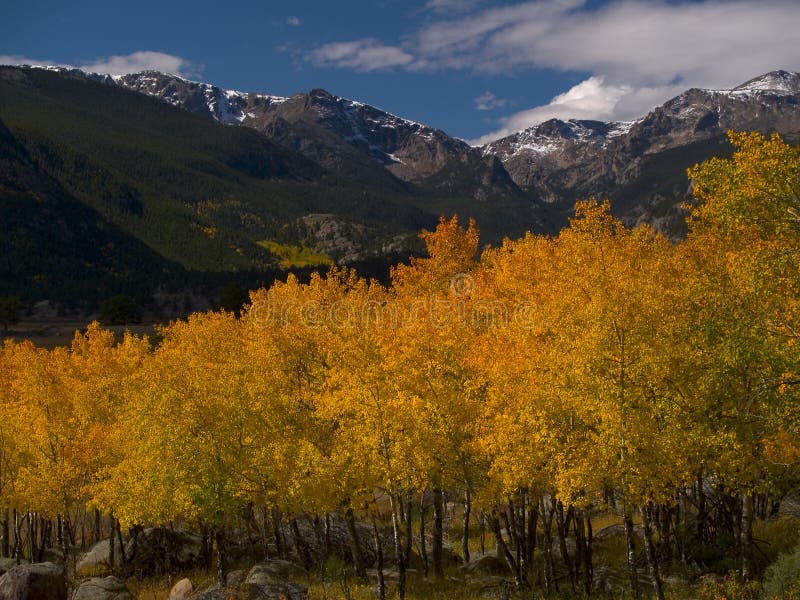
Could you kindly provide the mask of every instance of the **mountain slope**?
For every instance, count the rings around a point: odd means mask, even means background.
[[[142,284],[147,281],[166,281],[179,279],[184,272],[180,266],[167,260],[111,222],[99,213],[77,200],[56,181],[35,164],[25,148],[0,121],[0,224],[0,295],[16,294],[25,299],[57,298],[67,306],[86,306],[87,299],[104,298],[123,292],[143,300],[142,293],[149,294]]]
[[[0,67],[0,256],[0,293],[20,292],[29,298],[98,299],[114,290],[134,290],[145,296],[162,286],[228,273],[265,273],[287,262],[289,256],[331,258],[339,262],[386,260],[418,249],[417,231],[433,227],[440,213],[477,218],[484,242],[495,243],[528,230],[552,232],[563,224],[577,197],[609,196],[614,211],[630,223],[648,221],[673,236],[680,235],[684,218],[677,206],[687,197],[686,166],[730,151],[724,132],[730,128],[780,132],[791,140],[800,138],[800,75],[777,70],[730,90],[689,90],[631,123],[552,120],[481,148],[473,148],[441,131],[320,90],[288,97],[238,93],[156,72],[114,77],[57,68]]]
[[[113,247],[130,254],[132,263],[142,263],[140,283],[151,292],[164,282],[156,273],[173,268],[178,274],[268,271],[286,262],[287,248],[297,247],[296,256],[328,256],[340,262],[356,262],[375,257],[406,255],[419,246],[418,230],[433,227],[441,213],[474,216],[482,225],[486,241],[497,243],[504,235],[541,227],[540,210],[512,183],[496,159],[477,158],[506,178],[508,193],[496,192],[476,200],[441,186],[424,188],[402,180],[356,148],[345,143],[321,125],[310,124],[336,144],[346,144],[361,163],[341,159],[349,165],[337,172],[301,153],[250,128],[230,126],[120,86],[113,78],[60,69],[0,67],[0,119],[4,124],[0,149],[8,158],[0,171],[0,204],[9,211],[28,195],[44,198],[20,220],[5,219],[0,254],[18,257],[19,239],[37,239],[36,263],[22,273],[9,266],[7,284],[24,293],[28,275],[46,269],[47,256],[60,251],[34,230],[34,224],[60,218],[71,232],[94,227],[107,232],[113,229],[116,242],[96,238],[97,253]],[[111,255],[106,267],[70,242],[63,243],[65,257],[110,281],[127,268],[126,257]],[[41,206],[69,201],[71,208],[55,215]],[[452,178],[458,186],[470,186],[469,179],[439,172],[430,177]],[[361,165],[372,170],[365,179]]]
[[[285,188],[322,178],[325,174],[317,165],[245,129],[222,127],[143,96],[81,78],[43,71],[0,68],[0,117],[38,166],[76,198],[128,232],[167,259],[191,269],[225,270],[273,265],[273,257],[250,239],[248,232],[225,226],[228,221],[250,218],[263,229],[262,237],[282,226],[281,216],[295,212],[296,200]],[[282,192],[277,201],[266,204],[264,198]]]
[[[792,139],[800,128],[798,74],[776,70],[729,90],[690,89],[641,118],[631,122],[563,121],[554,119],[477,149],[438,130],[385,112],[368,105],[317,90],[287,98],[229,91],[171,76],[144,73],[117,78],[116,82],[220,121],[250,127],[340,173],[393,189],[398,180],[429,192],[456,194],[478,201],[514,197],[522,190],[534,207],[549,202],[553,214],[538,207],[536,223],[547,230],[562,226],[576,198],[591,196],[609,197],[616,213],[630,223],[647,221],[674,237],[686,229],[679,206],[687,195],[686,168],[711,156],[731,152],[725,136],[727,129],[777,131]],[[397,178],[387,182],[386,171]]]
[[[222,122],[250,127],[320,163],[330,170],[361,181],[394,189],[407,189],[401,182],[410,183],[430,193],[457,193],[477,198],[486,198],[493,195],[519,193],[513,182],[491,158],[485,159],[479,151],[437,129],[386,112],[364,103],[339,97],[320,89],[288,98],[227,90],[208,84],[189,81],[179,77],[151,71],[112,78],[116,84],[162,99],[169,103]]]
[[[683,217],[676,207],[687,195],[686,168],[711,156],[730,152],[726,137],[727,130],[777,131],[792,140],[800,131],[800,74],[776,70],[729,90],[690,89],[655,109],[641,119],[627,123],[607,123],[573,120],[567,121],[551,120],[482,147],[483,155],[499,157],[512,178],[521,188],[532,191],[564,212],[571,208],[574,199],[591,195],[609,197],[616,212],[631,222],[649,221],[672,233],[680,232]]]

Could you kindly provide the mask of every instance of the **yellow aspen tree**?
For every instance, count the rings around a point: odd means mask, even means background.
[[[314,274],[309,284],[301,284],[291,275],[285,283],[278,282],[269,289],[252,292],[250,306],[243,317],[243,352],[248,365],[248,393],[254,398],[253,417],[260,422],[253,439],[254,455],[253,471],[249,481],[254,499],[272,510],[279,555],[283,552],[279,528],[282,519],[290,519],[294,537],[300,536],[295,519],[304,513],[317,520],[347,505],[352,492],[348,481],[332,462],[332,441],[335,424],[321,417],[317,409],[318,397],[325,385],[331,363],[330,357],[335,339],[328,332],[326,311],[340,303],[350,275],[334,269],[326,279]],[[357,559],[357,571],[364,572]],[[296,540],[304,548],[304,540]]]
[[[474,371],[467,365],[466,356],[476,332],[488,314],[478,309],[485,292],[477,288],[476,273],[479,232],[473,220],[465,230],[455,216],[449,219],[442,218],[434,232],[424,232],[421,236],[426,245],[429,257],[413,259],[410,265],[399,265],[392,273],[392,287],[402,318],[402,326],[397,335],[402,366],[399,372],[405,389],[422,403],[432,435],[429,450],[435,459],[427,478],[433,497],[434,511],[432,560],[434,576],[442,576],[442,489],[459,489],[463,495],[462,551],[465,561],[469,559],[469,528],[474,496],[482,484],[482,467],[472,446],[474,428],[477,422],[484,390]]]
[[[435,440],[426,421],[421,398],[402,387],[402,357],[397,350],[397,329],[380,312],[389,299],[381,286],[360,280],[350,281],[342,299],[350,316],[331,311],[327,324],[338,346],[331,355],[331,367],[324,393],[319,396],[318,411],[321,416],[338,424],[334,440],[335,463],[357,466],[357,473],[350,468],[350,480],[355,474],[359,479],[359,488],[365,493],[382,492],[388,500],[393,529],[394,547],[399,570],[398,592],[405,598],[406,586],[405,578],[410,541],[407,528],[404,532],[401,524],[409,522],[410,515],[404,511],[410,493],[420,489],[431,466],[431,446]]]
[[[781,438],[783,447],[797,447],[796,373],[800,234],[798,215],[798,194],[800,190],[800,150],[784,143],[778,135],[729,133],[735,151],[731,159],[713,159],[689,170],[697,201],[689,219],[691,231],[683,250],[696,269],[695,298],[698,308],[693,344],[704,367],[697,383],[697,393],[706,401],[710,427],[726,442],[711,449],[710,458],[715,475],[740,497],[742,516],[739,541],[741,560],[740,571],[745,580],[754,576],[752,540],[753,498],[754,493],[775,492],[781,475],[792,474],[793,461],[775,457],[776,440]]]
[[[2,552],[4,557],[9,557],[13,549],[10,544],[11,536],[11,525],[10,510],[15,507],[16,492],[15,485],[18,471],[29,457],[25,450],[25,434],[17,412],[16,396],[13,389],[14,380],[16,376],[15,357],[19,345],[8,339],[0,349],[0,507],[3,511],[2,526]]]
[[[253,423],[249,417],[250,409],[244,372],[239,361],[240,353],[239,322],[231,312],[194,314],[161,330],[162,341],[143,366],[144,374],[124,416],[127,428],[120,443],[125,443],[125,458],[108,471],[106,480],[99,486],[95,501],[102,508],[113,511],[122,524],[129,526],[146,522],[167,523],[177,518],[201,519],[215,528],[217,555],[218,577],[224,580],[225,570],[224,539],[227,518],[249,501],[243,492],[242,473],[249,469],[249,454],[245,441],[252,436]]]

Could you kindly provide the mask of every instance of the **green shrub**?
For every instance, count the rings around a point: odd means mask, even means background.
[[[765,573],[763,586],[764,590],[763,598],[769,599],[795,597],[800,594],[800,546],[794,552],[780,555],[775,563],[768,567]],[[794,592],[795,595],[789,596],[790,592]]]
[[[101,319],[104,323],[112,325],[124,325],[130,323],[141,323],[141,315],[138,307],[132,298],[124,294],[121,294],[107,299],[103,304],[101,311]]]
[[[776,519],[770,519],[766,521],[757,521],[754,525],[754,539],[757,540],[758,550],[756,557],[761,572],[778,559],[780,555],[793,553],[800,542],[800,520],[787,516]],[[766,542],[758,542],[762,539]]]
[[[758,582],[743,582],[738,579],[735,572],[731,572],[724,581],[705,583],[699,590],[699,596],[700,600],[758,600],[760,596],[760,587]]]
[[[243,305],[249,303],[249,293],[243,289],[235,282],[231,282],[224,287],[220,295],[219,304],[220,308],[228,312],[234,312],[239,318]]]
[[[22,308],[23,308],[21,300],[15,296],[4,296],[0,298],[0,325],[5,333],[7,332],[10,325],[14,325],[20,321],[22,314]]]

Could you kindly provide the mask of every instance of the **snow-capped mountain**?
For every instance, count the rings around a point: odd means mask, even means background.
[[[150,71],[113,78],[115,84],[165,100],[169,103],[227,124],[238,124],[255,129],[271,138],[319,162],[331,170],[351,176],[355,173],[372,181],[379,180],[390,186],[405,182],[450,190],[464,187],[464,178],[478,197],[486,197],[497,191],[505,193],[516,188],[493,157],[484,157],[481,152],[435,128],[398,116],[361,102],[340,97],[321,89],[285,97],[225,90],[210,84],[194,82],[175,76]]]
[[[476,149],[438,129],[320,89],[287,97],[234,91],[161,73],[147,72],[114,77],[71,70],[67,73],[86,77],[140,92],[222,123],[253,128],[274,141],[312,159],[331,172],[352,181],[402,193],[421,189],[428,193],[454,195],[479,202],[527,199],[534,204],[550,204],[552,226],[558,227],[576,199],[589,196],[609,197],[617,213],[630,222],[646,220],[668,230],[679,229],[684,219],[675,208],[687,197],[686,168],[715,154],[728,152],[725,136],[727,129],[777,131],[790,137],[800,131],[800,73],[773,71],[728,90],[689,89],[635,121],[608,123],[584,120],[550,120]]]
[[[733,94],[752,93],[759,94],[764,93],[776,95],[796,95],[800,90],[800,73],[778,70],[766,74],[753,79],[730,90],[720,90],[720,93],[727,94]]]
[[[113,82],[119,85],[152,96],[158,97],[173,105],[181,107],[196,113],[205,115],[225,124],[240,124],[275,105],[285,102],[289,98],[263,94],[245,93],[234,90],[226,90],[212,84],[195,82],[175,76],[153,71],[146,71],[139,73],[113,77]]]
[[[728,130],[776,131],[789,137],[800,132],[800,73],[774,71],[727,90],[690,89],[654,109],[641,119],[624,123],[551,120],[481,147],[485,156],[497,156],[516,184],[547,202],[568,207],[578,198],[591,195],[609,197],[619,213],[633,221],[647,220],[658,224],[665,213],[669,219],[681,220],[674,209],[686,196],[686,168],[712,155],[726,152],[725,135]]]
[[[639,121],[606,123],[600,121],[571,119],[566,121],[552,119],[481,147],[484,155],[495,155],[505,162],[521,154],[540,155],[544,156],[563,148],[568,144],[593,144],[606,145],[612,139],[628,132]]]
[[[655,109],[643,118],[629,122],[604,123],[595,121],[561,120],[553,119],[481,147],[484,155],[495,155],[500,158],[516,183],[525,189],[535,185],[550,171],[570,168],[577,163],[602,162],[618,157],[627,161],[719,135],[730,129],[794,131],[800,124],[800,116],[796,111],[800,92],[800,74],[776,70],[729,90],[690,89]],[[558,194],[545,194],[552,200],[558,200]]]

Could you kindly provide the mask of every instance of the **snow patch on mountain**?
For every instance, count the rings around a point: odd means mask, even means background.
[[[800,73],[783,71],[781,70],[768,73],[764,75],[751,80],[730,90],[731,93],[762,92],[772,93],[778,95],[793,95],[800,92]]]
[[[553,119],[484,146],[482,152],[484,156],[497,155],[503,162],[517,155],[528,155],[534,160],[558,151],[568,146],[580,144],[587,144],[605,147],[612,139],[627,134],[641,119],[631,121],[606,123],[597,121]]]
[[[642,118],[628,121],[613,122],[609,124],[609,129],[606,137],[610,139],[628,134],[632,128],[643,120]]]

